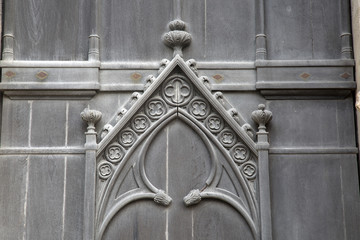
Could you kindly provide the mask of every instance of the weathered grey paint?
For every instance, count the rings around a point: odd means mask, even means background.
[[[356,87],[354,65],[352,58],[348,0],[306,1],[293,0],[251,1],[215,1],[211,0],[195,1],[93,1],[77,0],[60,1],[4,0],[4,11],[2,68],[0,88],[2,92],[0,166],[0,237],[6,239],[83,239],[84,226],[89,223],[84,218],[84,205],[89,201],[93,180],[85,177],[85,165],[95,174],[96,168],[85,160],[92,150],[84,148],[86,125],[78,115],[85,107],[102,111],[102,117],[95,127],[99,135],[105,124],[115,120],[118,113],[135,91],[142,93],[148,75],[157,76],[161,58],[172,59],[172,50],[161,43],[161,37],[168,29],[168,22],[179,17],[187,23],[186,29],[192,36],[192,44],[183,50],[185,60],[195,58],[200,76],[208,76],[212,93],[220,90],[246,123],[256,130],[257,126],[250,115],[262,102],[274,115],[267,129],[269,133],[269,182],[272,238],[277,240],[300,239],[359,239],[360,210],[358,168],[358,153],[352,93]],[[194,230],[194,239],[224,239],[231,234],[230,240],[247,233],[247,229],[241,227],[244,220],[228,206],[213,200],[205,201],[187,211],[176,195],[182,193],[176,183],[184,178],[191,182],[193,176],[201,176],[208,172],[204,145],[194,142],[197,136],[184,123],[175,121],[159,134],[150,150],[146,170],[151,181],[164,188],[164,151],[174,158],[171,177],[174,205],[184,211],[179,215],[170,211],[170,218],[181,222],[168,226],[175,239],[192,239],[184,235]],[[165,208],[147,200],[130,204],[116,215],[103,239],[117,239],[120,233],[126,239],[166,239],[165,219]],[[196,169],[190,164],[177,165],[182,159],[179,150],[192,157],[199,153]],[[220,186],[230,192],[236,192],[236,188],[230,185],[232,177],[230,173],[220,181]],[[135,187],[132,177],[128,175],[119,194]],[[177,141],[182,132],[192,136],[187,145]],[[193,212],[194,226],[186,224],[189,212]],[[197,150],[187,151],[193,145]]]

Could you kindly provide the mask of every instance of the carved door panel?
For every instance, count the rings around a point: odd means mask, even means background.
[[[213,93],[207,77],[198,75],[195,60],[191,59],[185,62],[181,55],[181,48],[191,40],[190,35],[184,31],[184,24],[180,21],[170,23],[171,31],[164,35],[164,41],[174,48],[174,57],[171,61],[165,59],[161,61],[157,77],[149,76],[142,94],[134,92],[130,99],[103,128],[100,141],[97,145],[94,124],[100,117],[100,112],[85,109],[81,116],[89,123],[86,147],[87,147],[86,186],[85,195],[90,197],[91,201],[85,201],[84,217],[85,223],[84,239],[110,240],[117,239],[198,239],[255,239],[271,239],[271,233],[268,179],[268,143],[265,125],[271,118],[271,112],[264,110],[265,105],[259,105],[259,110],[253,112],[252,119],[259,124],[258,141],[254,140],[254,130],[220,92]],[[179,33],[183,38],[175,38]]]
[[[115,239],[138,239],[216,239],[220,240],[227,239],[236,239],[241,236],[245,239],[253,239],[251,229],[240,213],[233,207],[224,201],[216,199],[207,199],[193,206],[186,206],[183,199],[193,189],[203,189],[207,187],[206,182],[217,182],[218,190],[226,191],[229,196],[236,199],[237,191],[242,188],[231,180],[229,165],[220,168],[222,158],[217,159],[221,154],[205,136],[199,136],[193,128],[192,123],[176,118],[163,127],[157,127],[143,146],[139,146],[140,150],[134,152],[134,159],[142,159],[144,169],[140,169],[151,185],[158,189],[162,189],[172,198],[172,202],[167,206],[162,206],[150,200],[141,200],[132,202],[117,213],[106,228],[102,239],[110,240]],[[141,187],[141,183],[134,185],[136,181],[135,164],[125,178],[119,189],[121,193],[133,188]],[[208,191],[216,193],[216,189]]]

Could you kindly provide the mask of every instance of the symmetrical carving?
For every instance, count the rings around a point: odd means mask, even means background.
[[[162,39],[163,39],[164,44],[168,46],[169,47],[173,48],[174,52],[174,56],[178,55],[182,56],[182,49],[191,44],[191,34],[185,31],[185,26],[186,26],[184,22],[180,20],[175,20],[169,23],[170,32],[164,34]]]
[[[156,203],[167,207],[171,207],[172,198],[164,191],[154,186],[148,178],[144,169],[147,147],[156,133],[173,119],[180,119],[190,126],[201,136],[207,147],[211,157],[211,172],[202,189],[191,190],[183,199],[185,206],[199,204],[202,198],[212,198],[224,201],[234,207],[246,220],[253,232],[254,238],[258,235],[257,222],[258,217],[255,188],[257,177],[257,151],[252,137],[253,131],[250,125],[244,121],[239,112],[231,106],[221,92],[211,93],[208,78],[203,76],[197,78],[196,71],[196,61],[185,62],[180,56],[176,56],[172,61],[162,60],[159,77],[149,76],[145,84],[145,91],[142,95],[138,93],[134,93],[131,98],[118,112],[116,126],[104,127],[103,140],[98,144],[97,161],[98,180],[103,189],[98,194],[99,203],[97,207],[97,225],[99,230],[98,235],[100,239],[109,221],[124,205],[125,201],[135,201],[135,199],[151,199]],[[112,189],[125,175],[120,173],[133,166],[138,189],[124,194],[128,197],[117,197],[116,189]],[[236,192],[244,192],[235,197],[225,190],[218,187],[223,167],[232,172],[231,176],[237,179],[232,180],[236,185]],[[265,124],[271,117],[265,109],[259,108],[259,112],[253,113],[253,117],[261,124]],[[140,147],[139,158],[132,158],[133,162],[129,163],[130,156]],[[217,154],[221,154],[224,157],[219,160]],[[212,148],[218,148],[217,152]]]
[[[184,80],[182,76],[181,76],[175,75],[177,76],[170,77],[168,81],[164,84],[163,91],[165,101],[171,105],[181,106],[186,104],[191,100],[192,94],[192,89],[188,83]]]
[[[259,125],[259,130],[264,130],[265,132],[266,126],[265,126],[272,118],[272,114],[270,111],[266,110],[265,109],[265,105],[263,104],[259,104],[258,106],[258,110],[254,111],[251,116],[254,121]]]

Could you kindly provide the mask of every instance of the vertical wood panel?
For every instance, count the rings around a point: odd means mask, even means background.
[[[0,156],[0,233],[1,239],[14,240],[22,239],[23,237],[24,225],[26,220],[24,214],[24,206],[26,191],[26,179],[27,165],[26,156]]]
[[[60,1],[54,0],[16,0],[16,8],[15,37],[16,41],[15,50],[15,59],[20,60],[83,60],[87,59],[88,45],[88,37],[90,34],[90,17],[89,13],[90,5],[90,1],[82,0],[64,0]],[[15,0],[6,0],[10,2]]]
[[[64,156],[31,156],[30,158],[28,199],[27,206],[27,226],[26,239],[45,239],[60,240],[62,236],[63,226],[63,215],[64,163]]]
[[[167,25],[172,19],[172,1],[165,0],[157,1],[134,0],[130,1],[124,1],[110,0],[108,1],[103,1],[101,8],[101,53],[101,59],[105,61],[129,61],[140,60],[149,61],[151,60],[158,61],[164,58],[170,58],[173,52],[165,46],[161,41],[162,34],[168,31]]]
[[[227,0],[223,1],[209,0],[204,0],[200,1],[183,1],[183,20],[188,23],[189,30],[193,37],[193,41],[189,47],[185,49],[184,53],[189,58],[194,58],[197,60],[217,61],[245,60],[249,61],[255,59],[255,5],[254,1],[245,1]]]

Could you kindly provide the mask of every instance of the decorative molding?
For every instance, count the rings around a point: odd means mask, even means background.
[[[226,161],[226,171],[232,171],[237,192],[242,192],[241,196],[231,195],[221,198],[240,212],[244,217],[251,228],[255,237],[258,233],[257,228],[258,216],[256,195],[257,167],[258,150],[252,136],[253,131],[251,127],[225,97],[221,92],[212,93],[210,82],[206,76],[197,76],[196,62],[193,60],[185,62],[178,54],[172,61],[162,60],[157,77],[149,76],[144,85],[144,94],[135,93],[116,113],[117,117],[105,125],[96,153],[98,165],[98,184],[102,190],[98,189],[98,203],[96,207],[97,236],[100,239],[107,225],[116,214],[124,205],[124,201],[133,201],[141,193],[152,199],[157,203],[168,207],[172,200],[168,194],[154,186],[147,176],[145,169],[146,153],[154,137],[173,119],[179,119],[193,129],[195,133],[201,137],[211,156],[211,172],[202,189],[215,198],[221,196],[216,193],[222,170]],[[126,198],[126,194],[130,194],[135,189],[118,197],[114,186],[125,177],[121,172],[128,172],[131,166],[134,167],[134,176],[141,192],[132,196],[132,200]],[[201,190],[192,190],[189,195],[184,197],[184,204],[188,206],[199,203]],[[213,148],[217,148],[224,157],[220,162]],[[129,158],[140,147],[139,158]]]

